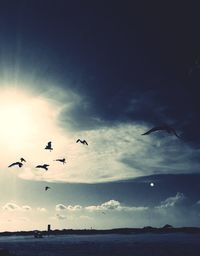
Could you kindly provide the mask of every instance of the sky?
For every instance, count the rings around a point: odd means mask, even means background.
[[[169,224],[176,226],[199,226],[200,214],[200,157],[200,140],[199,136],[200,114],[199,88],[200,76],[200,45],[198,8],[190,2],[178,4],[153,4],[148,1],[69,1],[36,1],[13,0],[0,2],[0,147],[1,152],[0,171],[0,231],[46,229],[49,223],[53,229],[73,228],[78,229],[92,228],[103,229],[126,227],[162,226]],[[154,127],[166,124],[174,128],[181,139],[164,131],[158,131],[145,136],[140,135]],[[7,168],[12,163],[20,161],[21,156],[27,160],[20,169],[18,166]],[[42,164],[49,164],[48,171],[34,167]],[[50,140],[53,148],[51,152],[44,149]],[[85,139],[89,145],[76,143],[77,139]],[[56,161],[66,157],[66,164]],[[47,185],[50,189],[45,191]]]

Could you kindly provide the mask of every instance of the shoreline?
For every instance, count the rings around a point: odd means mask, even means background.
[[[103,235],[110,234],[127,234],[125,235],[131,234],[129,235],[138,234],[144,234],[148,233],[155,234],[161,234],[178,233],[199,234],[200,232],[200,227],[182,227],[178,228],[170,227],[157,228],[151,227],[146,227],[142,228],[123,228],[107,229],[103,230],[93,229],[70,229],[56,230],[58,229],[48,231],[44,230],[21,231],[8,231],[0,232],[0,237],[3,236],[27,236],[32,235],[34,236],[36,232],[40,232],[42,236],[55,235],[95,235],[99,234]]]

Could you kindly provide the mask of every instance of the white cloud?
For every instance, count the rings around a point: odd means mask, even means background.
[[[57,204],[55,208],[57,212],[58,211],[66,210],[74,212],[72,211],[78,211],[82,210],[82,206],[80,205],[74,205],[76,206],[69,205]]]
[[[67,210],[72,211],[77,211],[82,210],[82,206],[78,205],[73,206],[69,205],[68,207],[67,205]]]
[[[101,207],[105,209],[112,210],[116,209],[120,207],[120,202],[115,200],[111,200],[107,202],[106,202],[101,205]]]
[[[8,144],[8,137],[1,135],[5,145],[5,150],[2,157],[1,168],[7,168],[8,164],[17,161],[18,151],[26,153],[22,156],[28,160],[22,168],[9,168],[9,172],[23,179],[29,180],[53,182],[90,183],[110,182],[158,173],[188,173],[192,169],[194,172],[200,170],[200,160],[197,161],[200,150],[195,150],[184,142],[179,140],[174,136],[160,132],[147,136],[140,135],[150,127],[137,123],[115,123],[112,125],[96,117],[98,121],[98,126],[94,126],[90,129],[81,131],[73,130],[70,124],[76,121],[73,117],[72,113],[75,108],[80,114],[82,110],[81,106],[87,109],[89,103],[79,95],[69,91],[63,92],[61,88],[58,93],[57,88],[51,87],[47,93],[39,96],[34,95],[19,94],[29,107],[24,109],[25,113],[25,118],[23,128],[26,132],[26,139],[24,139],[24,133],[20,132],[20,140],[15,143],[11,140],[13,145]],[[50,140],[52,140],[54,150],[49,154],[44,148],[45,144]],[[46,163],[50,165],[49,170],[45,171],[35,168],[35,165]],[[66,166],[52,160],[61,157],[68,159]],[[90,146],[85,146],[76,142],[77,138],[85,138],[88,142]],[[13,138],[18,140],[19,136],[14,132]],[[29,116],[32,116],[31,127],[29,125]],[[5,136],[7,131],[5,126]],[[17,106],[20,102],[16,102]],[[12,128],[9,132],[13,132]]]
[[[120,207],[120,202],[115,200],[112,200],[108,201],[100,205],[94,205],[85,207],[86,210],[91,211],[97,211],[112,210],[120,209],[121,205]]]
[[[73,212],[78,212],[82,211],[95,212],[102,211],[100,212],[111,211],[125,211],[130,212],[143,211],[148,209],[148,207],[142,207],[144,206],[137,207],[129,206],[131,207],[126,206],[122,206],[119,201],[114,200],[110,200],[106,202],[99,205],[93,205],[82,207],[84,206],[78,205],[72,206],[70,205],[66,206],[62,204],[60,204],[56,205],[56,211],[60,211],[63,210]]]
[[[143,206],[140,206],[136,207],[121,207],[121,210],[133,212],[145,211],[149,209],[148,207]]]
[[[10,211],[29,211],[33,209],[29,206],[28,205],[20,206],[15,203],[8,202],[10,203],[6,203],[2,208],[3,210]]]
[[[13,211],[22,209],[19,207],[21,206],[16,205],[18,204],[12,203],[7,203],[1,208],[4,210]]]
[[[177,205],[178,205],[183,202],[186,198],[183,193],[178,192],[175,196],[170,197],[163,201],[162,201],[160,205],[155,208],[168,208],[173,207]]]
[[[68,209],[67,208],[65,205],[61,204],[57,204],[55,208],[56,208],[56,211],[60,211]]]
[[[111,200],[106,202],[101,204],[102,205],[97,205],[89,206],[85,207],[85,209],[91,212],[100,211],[125,211],[130,212],[143,211],[148,209],[148,207],[135,207],[131,206],[131,207],[126,206],[122,206],[120,202],[115,200]]]

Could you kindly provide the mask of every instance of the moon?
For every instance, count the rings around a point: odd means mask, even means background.
[[[154,187],[155,185],[152,181],[150,184],[151,187]]]

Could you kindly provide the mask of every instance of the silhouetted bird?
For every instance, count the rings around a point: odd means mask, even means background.
[[[79,142],[85,145],[89,145],[88,144],[86,140],[81,140],[79,139],[75,142],[78,143]]]
[[[51,188],[47,186],[45,187],[45,191],[46,191]]]
[[[38,165],[34,168],[41,168],[46,170],[47,172],[48,168],[49,165],[48,164],[44,164],[42,165]]]
[[[23,158],[20,158],[21,163],[22,162],[26,162],[27,161]]]
[[[51,150],[53,150],[52,146],[52,142],[50,142],[52,141],[48,142],[45,148],[45,149],[50,150],[51,153]]]
[[[12,167],[16,165],[19,165],[17,166],[21,168],[23,165],[21,162],[15,162],[13,163],[7,167]]]
[[[152,132],[161,131],[165,131],[169,133],[170,134],[174,134],[176,137],[181,138],[176,132],[175,129],[167,125],[163,125],[161,126],[157,126],[142,134],[140,135],[148,135],[152,133]]]
[[[63,163],[64,165],[66,163],[66,159],[65,158],[61,159],[57,159],[53,161],[58,161]]]

